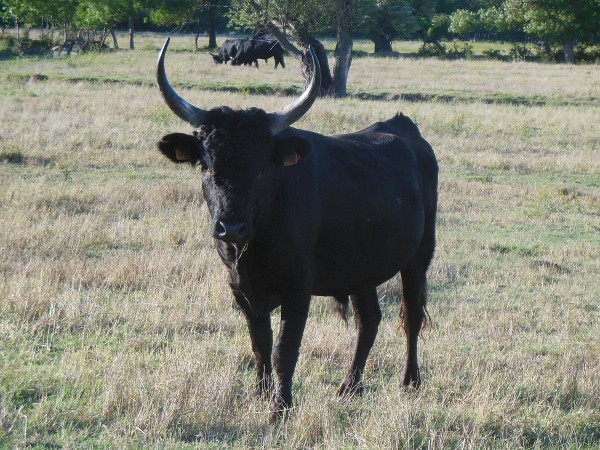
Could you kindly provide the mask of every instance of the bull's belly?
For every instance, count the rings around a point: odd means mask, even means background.
[[[363,250],[355,247],[352,252],[340,251],[334,254],[322,255],[316,262],[316,276],[313,294],[326,296],[351,295],[355,289],[367,286],[378,286],[393,277],[405,267],[413,258],[419,247],[420,239],[415,236],[411,242],[384,242],[380,248],[373,248],[373,244],[365,246]]]

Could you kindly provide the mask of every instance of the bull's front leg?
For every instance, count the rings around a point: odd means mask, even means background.
[[[308,315],[310,300],[310,294],[287,296],[281,307],[281,323],[274,350],[274,364],[278,378],[276,392],[269,422],[273,423],[283,416],[286,410],[292,407],[292,380],[299,354],[303,333]]]
[[[263,317],[259,317],[254,314],[241,294],[234,291],[236,301],[242,310],[245,316],[251,341],[251,345],[255,360],[257,382],[256,386],[257,394],[262,397],[267,397],[272,393],[273,389],[272,367],[271,358],[273,343],[273,339],[270,314]]]

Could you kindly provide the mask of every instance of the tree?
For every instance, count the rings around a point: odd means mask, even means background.
[[[405,37],[412,36],[419,29],[420,21],[416,14],[417,10],[414,0],[382,0],[380,1],[363,1],[358,3],[357,8],[356,16],[358,23],[358,28],[365,31],[368,36],[375,44],[375,53],[389,52],[393,51],[391,42],[398,37]]]
[[[354,4],[356,0],[335,0],[336,6],[335,18],[337,39],[334,54],[334,63],[332,77],[332,83],[329,89],[329,93],[336,97],[342,97],[347,95],[347,80],[352,60]]]
[[[118,50],[119,47],[116,35],[114,31],[115,27],[127,19],[129,11],[129,4],[128,0],[81,0],[77,7],[75,19],[77,24],[82,27],[89,29],[105,28],[111,36],[113,40],[113,47]]]
[[[196,23],[195,48],[198,49],[198,40],[201,29],[202,20],[205,16],[207,25],[209,37],[209,42],[208,47],[212,49],[217,48],[216,33],[217,16],[222,16],[221,12],[230,5],[230,0],[159,0],[154,6],[150,12],[150,19],[153,23],[161,25],[175,25],[182,26],[193,23]]]
[[[6,18],[14,21],[17,28],[17,39],[20,40],[20,26],[25,25],[30,27],[41,22],[43,18],[54,27],[63,29],[63,34],[65,41],[72,25],[78,0],[4,0],[4,12],[3,14]]]
[[[326,31],[332,31],[336,25],[335,18],[337,7],[341,0],[323,3],[318,0],[235,0],[230,17],[233,24],[240,30],[268,31],[280,42],[284,49],[299,59],[303,58],[304,52],[290,41],[295,41],[300,47],[306,49],[309,45],[313,46],[320,64],[321,72],[321,95],[345,95],[345,86],[343,86],[344,94],[336,93],[333,87],[334,80],[330,70],[326,51],[322,43],[315,38],[315,34]],[[309,72],[303,64],[305,79],[309,80]],[[347,51],[342,54],[348,55]],[[335,47],[339,49],[339,45]]]
[[[523,0],[525,12],[524,16],[526,32],[563,47],[564,60],[568,63],[574,63],[574,47],[578,42],[591,43],[600,36],[600,2],[596,0]]]
[[[450,20],[449,31],[454,34],[460,36],[473,35],[478,31],[480,26],[479,15],[475,12],[463,9],[459,9],[450,15]]]
[[[391,51],[391,40],[409,29],[412,33],[419,22],[417,13],[419,9],[414,5],[431,3],[436,0],[334,0],[327,2],[315,0],[238,0],[233,8],[232,21],[238,26],[246,29],[265,28],[275,35],[285,48],[293,54],[298,56],[302,53],[288,40],[288,36],[302,47],[314,45],[321,66],[323,94],[335,96],[346,96],[347,80],[352,60],[353,35],[356,30],[367,31],[375,42],[377,51]],[[336,44],[334,52],[333,68],[330,73],[327,56],[321,43],[315,39],[315,33],[334,31],[336,35]]]

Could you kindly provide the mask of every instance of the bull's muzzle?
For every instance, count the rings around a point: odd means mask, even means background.
[[[249,234],[249,227],[244,223],[229,223],[221,221],[217,221],[214,228],[213,237],[222,241],[230,243],[235,243],[239,244],[247,241]]]

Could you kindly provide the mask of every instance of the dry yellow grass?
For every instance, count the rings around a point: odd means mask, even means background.
[[[4,61],[0,67],[0,376],[0,447],[57,446],[72,448],[98,447],[433,448],[594,448],[600,446],[600,237],[600,106],[589,101],[600,96],[600,73],[596,67],[362,58],[354,60],[350,83],[353,90],[462,92],[467,99],[487,95],[495,101],[415,102],[320,99],[298,126],[328,134],[356,130],[401,111],[413,118],[437,152],[441,168],[438,246],[430,277],[432,327],[421,345],[424,385],[418,395],[400,389],[405,342],[398,325],[399,279],[392,280],[379,289],[384,321],[367,367],[365,396],[348,403],[338,402],[334,393],[350,360],[355,333],[329,312],[327,300],[314,299],[295,380],[296,410],[289,422],[273,427],[266,426],[267,404],[253,397],[253,365],[243,318],[233,309],[223,269],[213,249],[196,172],[164,162],[154,144],[164,133],[189,130],[165,108],[152,82],[159,36],[138,40],[138,50],[63,61]],[[216,67],[202,55],[181,52],[168,55],[168,69],[174,83],[196,83],[201,78],[234,86],[258,84],[302,85],[292,60],[286,70]],[[184,94],[197,104],[278,109],[291,99],[195,89]],[[544,106],[518,106],[496,102],[502,95],[541,96]],[[110,84],[60,81],[86,73],[124,81]],[[22,74],[48,74],[31,80]]]

